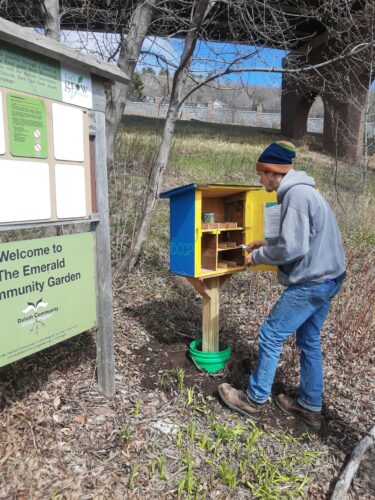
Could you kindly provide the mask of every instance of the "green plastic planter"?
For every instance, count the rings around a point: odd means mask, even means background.
[[[201,368],[205,370],[210,373],[215,373],[220,370],[224,368],[231,355],[231,348],[221,343],[220,344],[220,352],[202,352],[201,348],[202,340],[198,339],[190,343],[189,347],[189,351],[190,355],[196,364]]]

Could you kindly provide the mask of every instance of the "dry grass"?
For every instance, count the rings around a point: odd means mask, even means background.
[[[375,218],[375,176],[370,172],[364,184],[358,167],[345,164],[336,164],[326,156],[316,151],[309,151],[311,143],[299,147],[297,168],[305,170],[316,179],[318,187],[331,204],[339,221],[347,253],[348,277],[344,289],[332,308],[335,318],[332,334],[324,349],[331,349],[339,356],[345,356],[348,362],[354,362],[366,367],[373,358],[375,291],[375,230],[373,222]],[[164,183],[165,189],[192,182],[257,183],[257,176],[254,170],[255,161],[266,145],[277,137],[274,130],[270,136],[251,128],[207,125],[186,122],[178,124],[168,173]],[[114,241],[114,260],[121,257],[128,247],[142,202],[142,190],[147,178],[147,173],[160,139],[161,121],[133,118],[127,120],[127,133],[120,136],[117,167],[112,178],[112,214]],[[159,204],[149,239],[145,246],[148,257],[158,259],[168,248],[168,207],[166,202]],[[266,299],[266,303],[273,303],[279,291],[268,287],[272,300]],[[264,302],[255,306],[264,312]],[[260,310],[256,309],[255,317],[261,318]],[[264,295],[257,290],[256,296]],[[317,142],[313,137],[312,144]]]

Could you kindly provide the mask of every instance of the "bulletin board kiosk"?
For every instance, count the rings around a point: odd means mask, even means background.
[[[97,372],[100,392],[109,397],[114,394],[113,321],[105,130],[105,87],[115,81],[126,83],[130,80],[117,67],[84,55],[55,41],[1,19],[0,25],[0,333],[0,367],[93,328],[97,328]],[[12,237],[15,231],[26,228],[32,236],[37,228],[62,227],[59,236],[22,239]],[[1,233],[8,236],[5,243]]]
[[[201,352],[214,353],[219,352],[219,290],[232,274],[246,269],[246,255],[244,247],[254,240],[272,239],[278,236],[280,215],[280,208],[277,202],[275,193],[269,193],[257,186],[247,186],[204,184],[190,184],[162,193],[160,198],[170,198],[170,269],[173,273],[184,276],[203,298],[202,339]],[[275,270],[270,266],[256,266],[251,270]]]

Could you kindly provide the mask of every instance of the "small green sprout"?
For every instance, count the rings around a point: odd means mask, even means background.
[[[186,395],[187,397],[186,402],[186,406],[192,406],[194,402],[194,387],[191,387],[186,389]]]
[[[239,462],[239,471],[242,476],[246,471],[248,464],[248,460],[246,459],[244,459]]]
[[[195,440],[196,432],[196,423],[194,420],[190,420],[188,423],[187,430],[187,436],[193,441]]]
[[[131,490],[133,490],[135,486],[135,481],[139,473],[140,466],[136,465],[137,466],[133,467],[130,473],[128,484],[128,488]]]
[[[228,443],[242,435],[246,430],[241,424],[237,424],[233,427],[228,427],[218,422],[214,419],[211,420],[210,428],[214,433],[218,439],[222,440],[224,443]]]
[[[127,422],[125,422],[122,429],[120,436],[123,441],[125,444],[129,442],[132,437],[134,432],[129,423]]]
[[[166,387],[166,380],[164,376],[165,375],[161,375],[161,376],[158,381],[158,385],[161,390],[164,390]]]
[[[245,444],[247,452],[251,452],[253,448],[255,443],[259,440],[260,436],[263,434],[258,427],[256,427],[252,430],[254,431],[246,438],[246,444]]]
[[[61,500],[63,496],[62,490],[58,489],[54,491],[51,496],[51,500]]]
[[[140,403],[138,399],[136,399],[135,404],[134,414],[137,418],[139,416],[140,412]]]
[[[201,435],[199,444],[198,445],[202,450],[207,449],[209,449],[211,444],[212,444],[212,441],[209,436],[205,433]]]
[[[224,484],[228,486],[229,488],[234,489],[237,487],[238,483],[238,470],[232,467],[232,465],[225,461],[220,465],[219,465],[218,469],[220,477]]]
[[[183,435],[183,431],[181,430],[179,430],[176,438],[176,444],[179,449],[181,446],[182,439]]]
[[[151,469],[152,475],[156,475],[155,474],[157,468],[159,472],[158,475],[158,479],[161,480],[167,480],[166,469],[166,460],[164,456],[163,456],[155,458],[152,462]]]
[[[187,449],[189,450],[181,450],[180,453],[180,462],[181,466],[186,466],[189,470],[189,468],[193,468],[193,463],[191,454],[191,450]]]
[[[193,472],[191,469],[188,469],[185,475],[180,481],[178,487],[178,496],[181,497],[184,490],[189,496],[193,492],[195,483],[195,480]]]
[[[185,374],[185,370],[182,368],[177,368],[175,374],[178,385],[179,390],[181,391],[184,389],[185,385],[184,386]]]

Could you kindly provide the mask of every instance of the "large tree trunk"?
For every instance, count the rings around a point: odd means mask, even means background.
[[[151,170],[147,190],[142,217],[139,226],[136,231],[130,250],[120,265],[120,269],[124,264],[128,274],[132,271],[137,261],[143,243],[147,237],[156,205],[156,201],[161,189],[163,179],[170,155],[173,135],[178,115],[186,89],[186,84],[199,30],[206,15],[212,4],[207,0],[198,0],[194,6],[194,12],[189,30],[185,40],[184,48],[179,65],[174,75],[169,106],[165,123],[162,140],[157,158]]]
[[[44,26],[45,24],[45,36],[49,37],[58,41],[60,40],[60,17],[59,0],[42,0],[42,7],[44,11],[45,21]]]
[[[140,52],[150,24],[154,8],[158,0],[147,0],[139,3],[135,9],[132,15],[127,35],[121,42],[121,44],[118,61],[118,65],[130,79],[132,78]],[[114,146],[117,131],[122,119],[129,85],[116,82],[112,85],[111,90],[108,94],[106,109],[106,129],[107,151],[107,159],[108,169],[112,168],[114,157]]]

